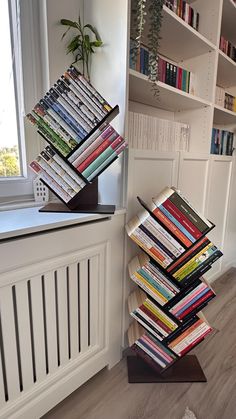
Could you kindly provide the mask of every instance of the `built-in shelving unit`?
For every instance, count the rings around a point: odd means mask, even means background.
[[[185,110],[201,108],[205,107],[210,105],[210,102],[198,97],[166,84],[162,82],[157,82],[159,93],[157,96],[154,96],[151,83],[149,81],[147,76],[140,73],[134,70],[130,69],[129,72],[130,80],[129,89],[130,87],[130,92],[129,96],[130,100],[152,106],[157,108],[161,108],[168,111],[175,112],[179,112]]]

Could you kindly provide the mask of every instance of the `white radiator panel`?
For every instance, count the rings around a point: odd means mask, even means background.
[[[5,418],[10,406],[33,391],[38,386],[43,387],[53,383],[53,376],[57,381],[61,370],[81,359],[81,362],[91,355],[103,350],[106,342],[105,317],[106,304],[105,295],[107,244],[105,243],[24,268],[1,274],[0,291],[0,313],[1,317],[0,330],[0,416]]]

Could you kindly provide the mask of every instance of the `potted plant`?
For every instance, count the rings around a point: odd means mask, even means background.
[[[84,76],[90,81],[90,77],[91,55],[95,52],[95,48],[102,47],[103,43],[96,29],[92,25],[88,24],[83,25],[79,16],[78,22],[65,19],[61,19],[60,22],[62,26],[67,26],[67,30],[62,34],[62,39],[67,35],[70,30],[74,30],[74,35],[67,45],[67,54],[72,53],[74,58],[74,60],[72,64],[77,63],[81,63],[81,71]]]

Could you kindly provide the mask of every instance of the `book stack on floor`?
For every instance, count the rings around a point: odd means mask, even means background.
[[[31,123],[36,126],[39,133],[49,144],[29,166],[49,188],[71,209],[75,208],[78,202],[78,193],[104,171],[119,155],[128,145],[109,123],[119,112],[118,106],[112,108],[108,103],[78,71],[75,67],[71,66],[37,104],[27,116]]]
[[[218,129],[213,127],[212,131],[211,146],[211,154],[226,155],[232,156],[234,148],[234,132],[227,131]]]
[[[128,266],[129,276],[139,286],[128,296],[128,304],[129,312],[134,319],[129,328],[128,333],[129,345],[136,353],[140,357],[159,373],[163,372],[204,339],[212,330],[201,311],[215,295],[214,291],[202,275],[211,268],[212,264],[222,256],[221,251],[205,236],[215,226],[193,208],[183,195],[174,188],[167,187],[160,194],[147,204],[138,198],[144,209],[131,219],[126,226],[127,234],[143,251],[132,259]]]
[[[178,16],[195,29],[198,30],[199,26],[199,13],[192,8],[187,2],[188,1],[176,0],[164,0],[164,4]]]
[[[171,120],[166,120],[151,116],[129,111],[128,115],[129,133],[129,146],[136,149],[140,149],[160,151],[189,151],[190,127],[189,125]]]

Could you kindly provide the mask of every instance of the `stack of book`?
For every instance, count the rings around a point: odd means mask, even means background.
[[[212,131],[211,146],[211,154],[226,155],[232,156],[231,155],[233,154],[234,144],[234,132],[227,131],[218,129],[213,127]]]
[[[136,149],[142,149],[160,151],[189,151],[190,129],[189,125],[171,120],[166,120],[151,116],[129,111],[128,117],[129,131],[129,146]]]
[[[194,347],[208,335],[212,329],[199,311],[216,295],[202,275],[210,269],[213,263],[219,259],[222,255],[221,251],[205,236],[215,226],[190,205],[181,193],[174,188],[166,188],[147,205],[139,197],[138,199],[144,209],[128,222],[126,229],[129,236],[143,251],[132,259],[128,266],[129,276],[139,287],[132,292],[128,299],[128,306],[130,314],[136,320],[131,324],[128,334],[130,346],[145,360],[156,369],[160,371],[165,369]],[[150,336],[154,339],[156,348],[153,353]],[[145,343],[150,342],[151,347]],[[153,366],[157,363],[157,369]]]
[[[31,123],[36,126],[39,133],[49,144],[29,166],[40,178],[64,203],[69,204],[72,209],[76,204],[77,194],[107,168],[127,146],[126,142],[112,127],[109,122],[118,112],[118,107],[112,108],[108,103],[78,71],[72,65],[64,74],[35,106],[33,110],[27,116]]]
[[[195,94],[194,79],[194,73],[180,67],[168,61],[161,57],[158,57],[158,80],[169,85],[188,93]]]
[[[164,0],[164,4],[178,16],[195,29],[198,30],[199,26],[199,13],[194,10],[188,3],[187,1],[183,0]]]
[[[231,42],[227,40],[222,36],[220,38],[220,50],[226,54],[228,56],[234,61],[236,61],[236,48]]]
[[[226,92],[225,91],[225,96],[224,107],[229,110],[235,112],[236,112],[236,97]]]
[[[221,86],[216,86],[215,100],[215,104],[219,106],[224,107],[225,105],[225,92],[224,88],[220,87]]]
[[[130,65],[129,63],[130,68],[143,74],[148,75],[149,75],[149,51],[147,47],[145,45],[141,44],[137,52],[136,49],[136,42],[132,39],[130,39]]]

